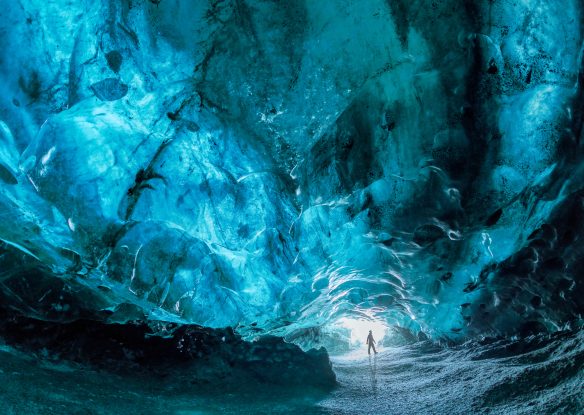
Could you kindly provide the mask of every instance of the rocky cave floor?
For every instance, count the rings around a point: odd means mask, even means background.
[[[481,413],[550,414],[555,413],[578,414],[584,409],[584,332],[575,333],[561,333],[551,337],[533,337],[525,340],[476,343],[446,348],[424,342],[409,346],[382,349],[377,356],[369,357],[363,349],[331,358],[337,377],[338,385],[331,393],[297,386],[291,388],[245,384],[228,387],[220,381],[203,388],[175,381],[171,377],[149,377],[142,374],[113,374],[104,370],[90,370],[76,363],[55,361],[39,353],[33,357],[4,345],[0,351],[0,412],[4,414],[163,414],[189,415],[202,414],[258,414],[262,413],[299,414],[386,414]],[[257,362],[259,366],[265,365],[265,370],[269,370],[269,363]]]

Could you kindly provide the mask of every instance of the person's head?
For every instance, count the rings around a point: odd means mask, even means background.
[[[372,334],[372,330],[369,330],[369,333]]]

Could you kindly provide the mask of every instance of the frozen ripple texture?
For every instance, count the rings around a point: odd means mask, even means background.
[[[584,309],[583,130],[582,6],[580,1],[418,1],[402,0],[265,2],[261,1],[58,1],[22,0],[17,5],[2,0],[0,28],[0,294],[5,304],[25,315],[59,321],[89,317],[110,322],[150,320],[234,328],[243,335],[274,334],[312,346],[327,343],[326,327],[344,318],[377,320],[413,336],[458,340],[486,335],[527,335],[579,326]]]

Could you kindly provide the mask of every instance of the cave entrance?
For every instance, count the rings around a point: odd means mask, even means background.
[[[342,333],[346,338],[349,345],[350,352],[357,351],[361,352],[366,350],[366,339],[370,329],[377,344],[377,345],[381,345],[383,340],[389,333],[389,327],[383,322],[376,320],[361,318],[342,317],[330,326],[330,331]]]

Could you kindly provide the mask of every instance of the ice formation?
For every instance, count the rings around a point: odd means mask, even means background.
[[[342,321],[375,321],[406,335],[454,340],[487,335],[525,335],[580,324],[584,307],[584,223],[582,6],[579,1],[321,1],[267,2],[243,1],[20,1],[1,7],[0,32],[0,241],[0,294],[4,306],[27,317],[64,323],[84,317],[105,322],[149,321],[194,324],[212,328],[232,327],[246,338],[269,333],[309,346],[330,343]]]

